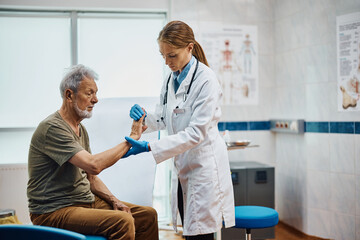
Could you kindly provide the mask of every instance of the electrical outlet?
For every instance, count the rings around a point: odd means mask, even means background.
[[[302,119],[293,120],[285,119],[272,119],[274,120],[270,120],[270,131],[282,133],[288,133],[303,134],[304,132],[304,125],[305,121]]]

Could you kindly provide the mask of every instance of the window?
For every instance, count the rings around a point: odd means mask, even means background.
[[[156,38],[166,20],[166,13],[121,13],[60,11],[56,12],[42,11],[2,11],[0,15],[0,88],[3,92],[0,96],[0,164],[17,163],[26,163],[30,140],[33,132],[39,122],[59,108],[62,102],[59,90],[59,85],[63,75],[64,69],[73,64],[81,63],[94,69],[100,76],[98,98],[130,98],[147,97],[153,100],[158,98],[164,76],[164,64],[158,49]],[[154,197],[154,205],[159,206],[159,219],[169,219],[168,203],[169,167],[170,163],[166,163],[157,169],[156,181],[162,185],[155,188]]]
[[[159,95],[162,83],[163,69],[163,61],[158,49],[157,38],[159,32],[164,25],[164,15],[155,15],[148,17],[125,14],[97,14],[85,13],[78,15],[78,44],[79,62],[94,67],[101,77],[101,81],[98,82],[99,88],[99,97],[158,97]]]
[[[59,81],[62,77],[63,69],[71,64],[70,59],[70,21],[69,14],[59,13],[0,13],[0,89],[2,90],[0,96],[0,128],[35,127],[43,119],[60,106],[61,100],[59,93]]]
[[[22,163],[27,161],[28,146],[33,131],[39,122],[59,108],[62,102],[59,90],[59,84],[65,68],[78,62],[93,68],[100,75],[99,88],[99,98],[138,97],[158,97],[160,92],[164,69],[164,64],[159,53],[156,39],[158,34],[165,22],[166,13],[90,13],[66,12],[2,11],[0,15],[0,88],[2,92],[0,96],[0,143],[5,143],[0,146],[0,163]]]

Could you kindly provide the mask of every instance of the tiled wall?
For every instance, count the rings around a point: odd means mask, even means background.
[[[259,104],[255,106],[224,106],[222,121],[219,125],[220,130],[229,129],[233,139],[248,139],[261,147],[229,151],[230,161],[258,161],[276,165],[276,208],[279,212],[281,220],[308,234],[325,238],[355,240],[360,240],[360,157],[359,112],[337,112],[336,23],[336,16],[360,11],[360,0],[231,0],[215,1],[185,0],[183,1],[171,1],[171,19],[179,19],[187,21],[194,29],[196,33],[201,33],[200,23],[206,21],[216,21],[225,24],[249,24],[258,26],[259,46]],[[302,135],[273,133],[266,129],[268,119],[306,119],[306,132]]]
[[[359,121],[360,117],[360,112],[351,112],[343,113],[337,111],[336,19],[337,16],[360,11],[360,0],[328,0],[320,1],[280,0],[275,2],[274,8],[275,66],[275,84],[274,91],[275,103],[271,118],[301,118],[306,120],[306,131],[304,135],[276,134],[276,163],[277,169],[276,182],[276,205],[282,220],[308,234],[326,238],[350,240],[360,239],[360,187]]]

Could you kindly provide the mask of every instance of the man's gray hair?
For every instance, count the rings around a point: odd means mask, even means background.
[[[96,80],[98,80],[98,75],[96,72],[89,68],[81,64],[77,64],[79,65],[74,65],[67,69],[67,71],[62,80],[60,84],[60,89],[61,97],[64,98],[65,96],[65,90],[67,89],[71,89],[76,95],[78,88],[78,87],[81,82],[84,78],[85,77],[90,78]]]

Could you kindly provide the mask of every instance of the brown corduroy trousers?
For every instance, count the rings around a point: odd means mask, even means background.
[[[126,205],[131,209],[132,216],[126,212],[112,209],[112,206],[100,198],[96,197],[94,203],[88,204],[83,204],[75,205],[63,208],[50,213],[42,214],[30,214],[31,221],[36,225],[50,226],[69,230],[87,235],[100,235],[105,237],[110,240],[159,240],[158,232],[157,213],[152,207],[141,206],[129,203],[123,202]]]

